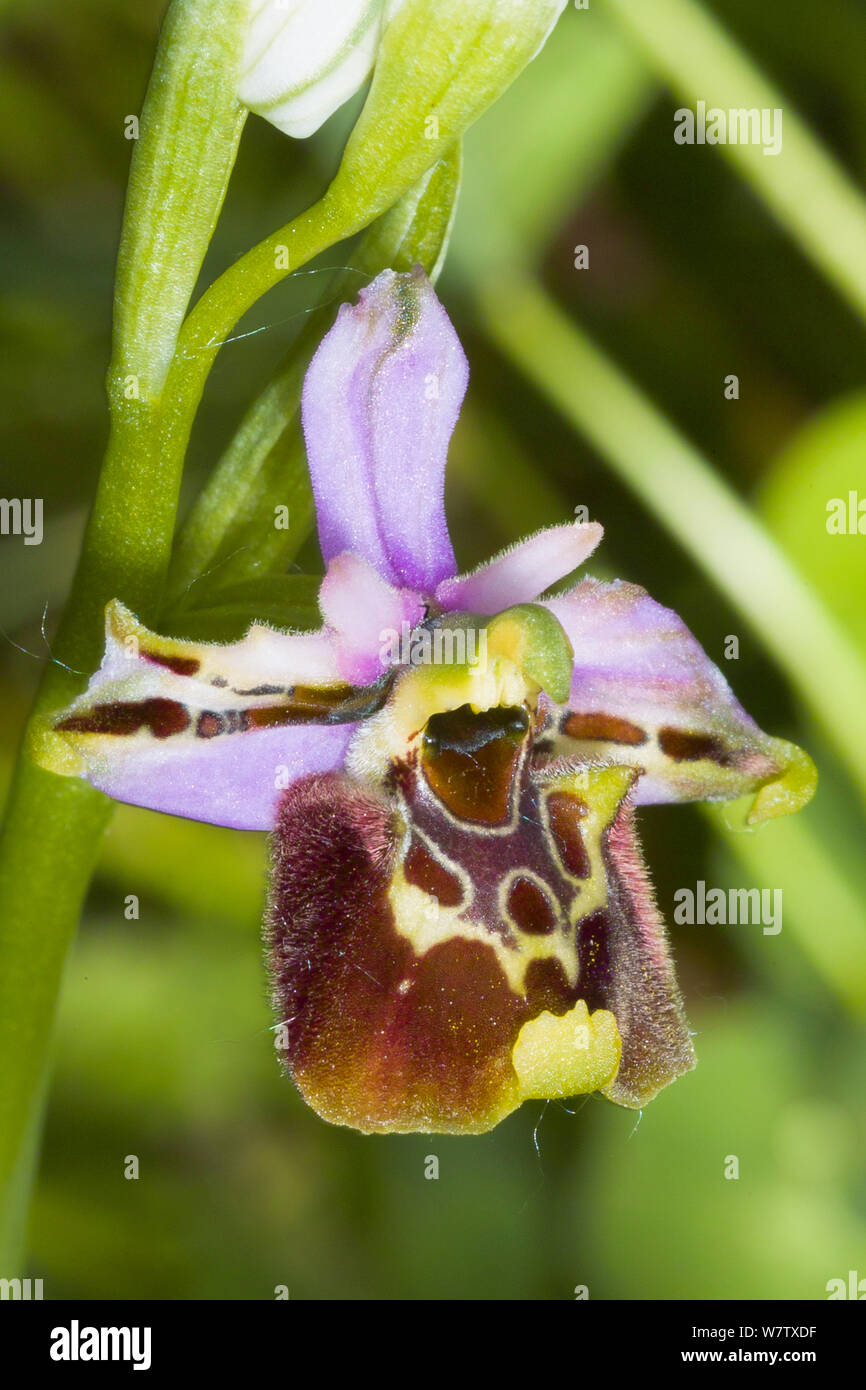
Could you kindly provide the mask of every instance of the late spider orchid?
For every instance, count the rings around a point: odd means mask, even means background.
[[[681,620],[634,584],[585,578],[560,597],[540,598],[586,559],[602,538],[598,524],[570,524],[542,531],[468,574],[457,574],[442,505],[446,452],[467,382],[467,364],[453,328],[424,275],[385,272],[340,314],[309,367],[303,397],[303,420],[326,573],[319,593],[322,627],[308,634],[256,626],[230,646],[165,639],[147,630],[118,602],[108,607],[106,656],[84,695],[57,718],[47,743],[49,767],[81,775],[119,800],[225,825],[274,831],[267,933],[276,1015],[285,1033],[285,1064],[308,1102],[326,1119],[368,1131],[484,1132],[527,1099],[598,1091],[624,1106],[639,1107],[695,1062],[667,943],[636,838],[635,807],[660,802],[753,796],[753,823],[799,808],[811,796],[815,773],[805,753],[759,730]]]

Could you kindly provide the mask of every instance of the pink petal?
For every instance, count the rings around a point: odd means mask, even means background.
[[[579,567],[598,545],[603,535],[603,528],[595,523],[572,523],[543,530],[511,547],[469,574],[447,579],[436,589],[436,599],[446,611],[462,611],[492,615],[514,605],[534,601],[556,583]]]
[[[347,552],[332,559],[319,591],[319,603],[326,625],[334,630],[340,671],[344,680],[354,684],[368,684],[377,680],[388,665],[387,649],[393,634],[398,640],[405,624],[410,632],[425,616],[425,604],[417,593],[409,589],[397,589],[382,579],[370,563],[359,556]]]
[[[91,784],[117,800],[161,812],[244,830],[270,830],[275,822],[278,806],[285,787],[304,775],[339,770],[356,724],[332,726],[311,725],[266,729],[236,734],[209,743],[185,742],[179,747],[160,746],[93,758],[88,777]]]

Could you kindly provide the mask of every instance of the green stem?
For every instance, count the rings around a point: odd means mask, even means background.
[[[556,305],[533,279],[513,276],[506,298],[498,285],[479,283],[477,290],[482,316],[495,343],[595,446],[611,466],[713,580],[759,636],[809,708],[861,790],[866,796],[866,672],[858,652],[744,503],[728,487],[713,468],[648,399]]]
[[[47,1075],[52,1024],[63,967],[112,804],[86,785],[43,772],[31,759],[27,743],[46,715],[78,693],[82,675],[99,659],[103,606],[117,593],[144,615],[154,611],[169,560],[182,458],[165,458],[158,449],[161,393],[182,320],[221,207],[244,119],[235,97],[234,68],[246,0],[175,0],[163,27],[133,159],[118,265],[112,361],[108,379],[111,419],[110,439],[78,571],[55,645],[59,663],[48,666],[13,779],[0,845],[0,1051],[4,1080],[0,1096],[0,1274],[14,1276],[21,1249]]]
[[[163,24],[131,164],[116,275],[112,352],[107,378],[110,413],[109,441],[74,585],[54,647],[61,660],[81,671],[96,665],[102,647],[102,613],[109,598],[119,596],[146,620],[155,617],[172,541],[184,453],[161,448],[167,374],[178,345],[183,320],[223,204],[246,114],[235,97],[235,69],[247,12],[246,0],[174,0]],[[53,667],[41,695],[42,709],[67,702],[78,689],[77,676]]]
[[[728,34],[695,0],[605,0],[607,7],[644,50],[654,68],[692,105],[703,99],[708,108],[782,110],[782,152],[768,156],[758,144],[723,144],[718,148],[747,179],[783,227],[864,319],[866,315],[866,202],[845,172],[820,144],[783,94],[774,87]]]
[[[0,1053],[4,1081],[0,1090],[0,1278],[23,1275],[20,1260],[47,1073],[53,1018],[65,960],[111,812],[111,802],[85,784],[43,772],[22,755],[13,780],[0,847]]]
[[[132,157],[115,283],[112,362],[109,371],[110,394],[121,394],[126,376],[135,375],[141,399],[156,403],[171,362],[183,320],[223,204],[247,113],[235,96],[235,72],[247,18],[248,0],[174,0],[163,24]]]
[[[159,454],[172,473],[183,461],[195,417],[213,361],[239,319],[290,272],[299,269],[316,256],[361,229],[374,215],[342,213],[328,192],[317,204],[255,246],[219,277],[202,296],[186,320],[166,382],[159,434]]]

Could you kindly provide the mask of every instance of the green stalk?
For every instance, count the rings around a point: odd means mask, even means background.
[[[66,955],[75,931],[81,906],[100,851],[101,837],[111,815],[111,802],[81,782],[54,777],[21,756],[12,785],[0,847],[0,1053],[3,1082],[0,1091],[0,1277],[19,1277],[25,1273],[20,1263],[47,1076],[52,1025]]]
[[[162,448],[167,382],[185,315],[224,200],[246,114],[235,97],[235,70],[247,13],[247,0],[174,0],[163,25],[131,166],[116,277],[112,356],[107,378],[111,422],[109,441],[76,581],[56,645],[62,659],[85,670],[95,664],[102,647],[101,614],[108,599],[118,595],[146,620],[155,617],[173,534],[184,452]],[[73,690],[58,690],[58,703],[63,703]]]
[[[866,319],[866,202],[845,172],[817,140],[789,102],[697,0],[603,0],[609,10],[645,52],[653,68],[692,106],[699,100],[722,109],[781,109],[783,144],[779,155],[766,155],[758,144],[725,144],[718,147],[753,187],[777,220],[862,317]]]
[[[52,1024],[63,966],[112,807],[108,800],[82,783],[48,774],[32,762],[27,745],[47,713],[71,699],[98,658],[102,639],[102,612],[107,601],[118,593],[141,614],[153,613],[169,560],[182,458],[161,456],[158,446],[162,391],[184,314],[221,207],[244,119],[234,95],[234,65],[246,0],[175,0],[164,25],[133,156],[118,265],[112,361],[108,378],[111,419],[110,440],[75,582],[55,646],[59,663],[48,667],[15,771],[0,843],[0,1056],[4,1075],[0,1098],[0,1277],[18,1275],[27,1201],[32,1180],[49,1059]]]
[[[532,278],[513,276],[505,297],[497,284],[477,283],[478,304],[489,335],[502,351],[587,438],[733,604],[783,670],[866,797],[866,671],[857,650],[752,513],[700,454],[597,346],[568,318]]]

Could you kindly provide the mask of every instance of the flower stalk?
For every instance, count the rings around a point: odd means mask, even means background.
[[[271,380],[250,407],[237,432],[200,495],[178,537],[169,574],[168,601],[171,607],[201,607],[204,573],[218,567],[206,582],[207,591],[272,573],[285,572],[312,528],[314,513],[299,416],[302,381],[315,347],[334,319],[339,304],[353,297],[359,287],[388,267],[405,272],[420,264],[434,284],[443,263],[454,218],[462,168],[462,153],[459,141],[385,214],[370,227],[351,252],[351,269],[339,272],[323,293],[321,306],[313,313]],[[288,527],[278,530],[272,523],[275,506],[288,507]]]

